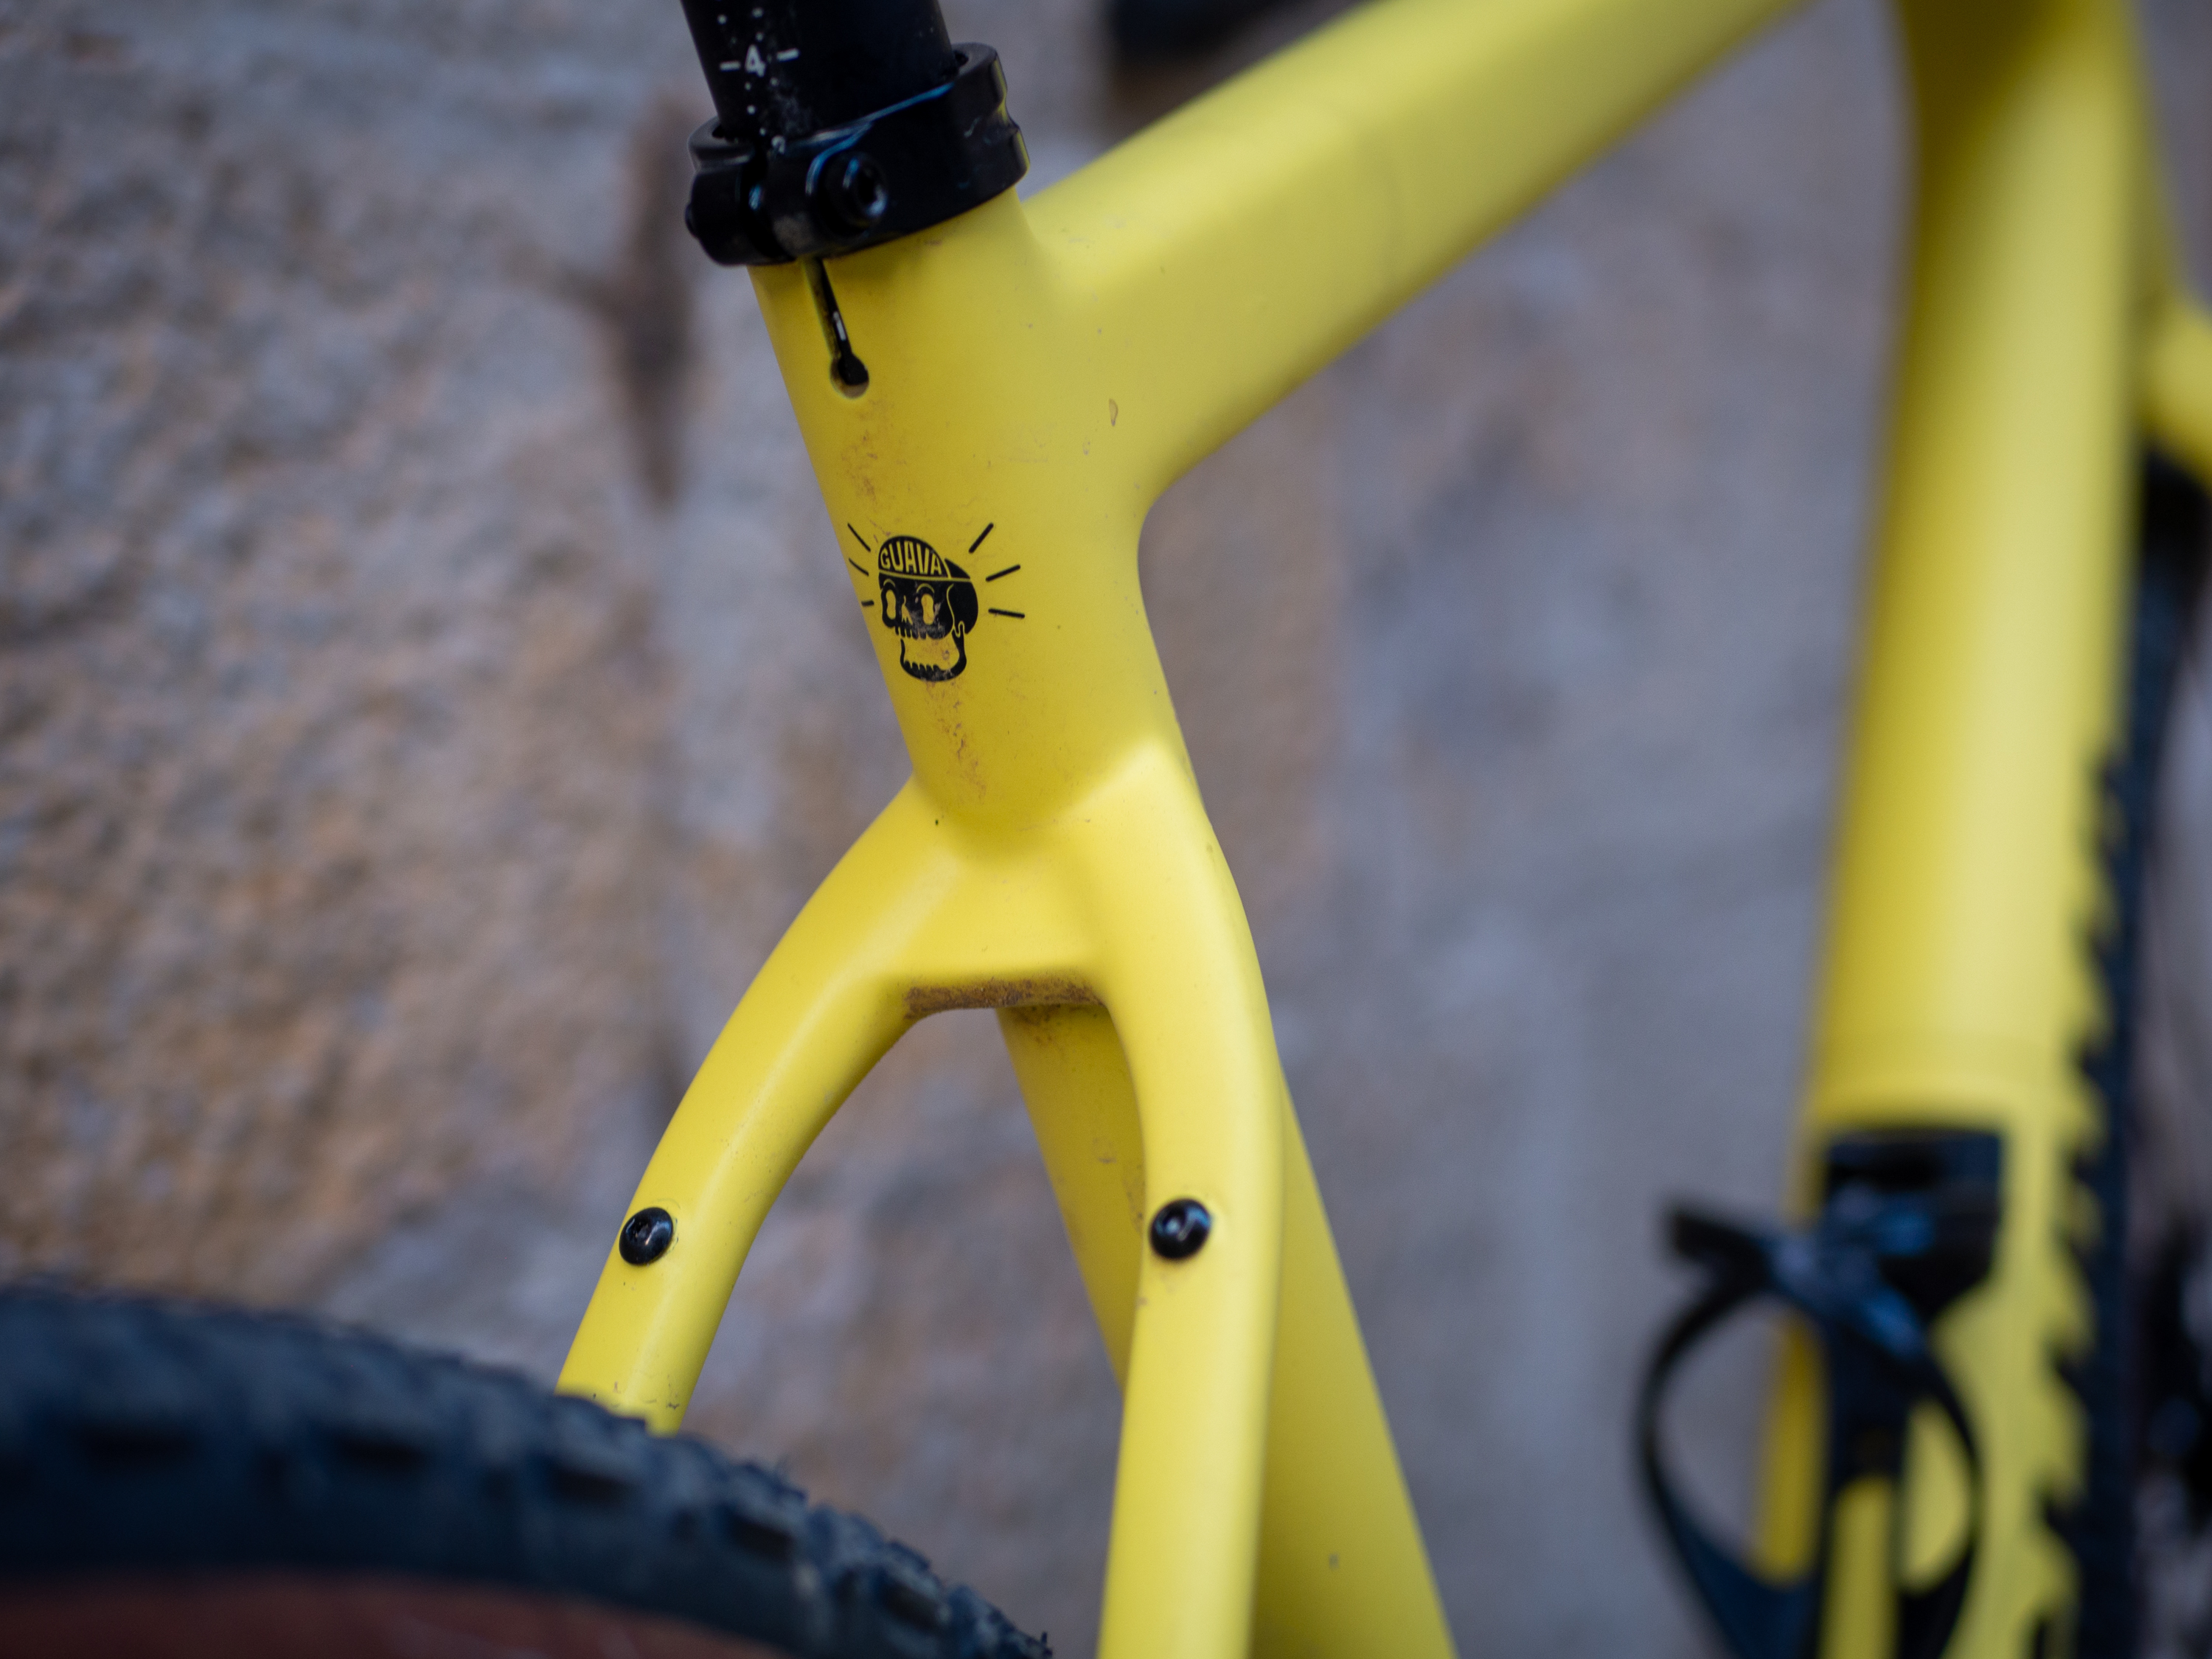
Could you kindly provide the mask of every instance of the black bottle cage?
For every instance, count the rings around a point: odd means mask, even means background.
[[[1637,1425],[1644,1482],[1663,1528],[1730,1652],[1741,1659],[1808,1659],[1816,1647],[1826,1584],[1836,1498],[1856,1480],[1901,1473],[1907,1425],[1916,1406],[1934,1405],[1948,1422],[1964,1455],[1968,1492],[1966,1536],[1953,1563],[1933,1584],[1898,1588],[1894,1626],[1899,1659],[1936,1659],[1960,1619],[1981,1532],[1984,1503],[1980,1459],[1966,1409],[1927,1340],[1927,1324],[1943,1306],[1987,1273],[1995,1240],[1996,1142],[1990,1135],[1854,1136],[1831,1152],[1832,1194],[1811,1231],[1795,1234],[1745,1226],[1685,1210],[1671,1218],[1672,1248],[1706,1270],[1705,1287],[1666,1332],[1651,1360],[1640,1393]],[[1691,1513],[1669,1476],[1659,1443],[1660,1409],[1680,1360],[1730,1316],[1759,1301],[1777,1301],[1806,1322],[1822,1349],[1829,1403],[1825,1483],[1812,1565],[1798,1577],[1778,1583],[1753,1571]],[[1869,1160],[1893,1173],[1900,1147],[1922,1163],[1965,1168],[1967,1179],[1899,1193],[1849,1176]]]

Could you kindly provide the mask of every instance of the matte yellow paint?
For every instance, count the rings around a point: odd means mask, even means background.
[[[1972,1517],[1967,1506],[1966,1466],[1964,1449],[1954,1429],[1939,1408],[1924,1403],[1915,1409],[1907,1428],[1906,1463],[1920,1476],[1914,1483],[1913,1499],[1899,1516],[1898,1565],[1908,1588],[1930,1587],[1955,1565],[1967,1540]]]
[[[1832,1519],[1834,1564],[1821,1611],[1820,1650],[1826,1659],[1891,1659],[1895,1649],[1896,1620],[1891,1541],[1897,1505],[1894,1485],[1887,1480],[1863,1478],[1850,1484],[1837,1498]]]
[[[1024,204],[1008,195],[933,231],[822,267],[757,271],[758,296],[915,772],[793,923],[708,1058],[635,1194],[677,1218],[670,1254],[641,1269],[611,1254],[562,1382],[667,1429],[678,1424],[738,1270],[782,1182],[856,1081],[914,1021],[951,1006],[995,1006],[1127,1403],[1100,1647],[1110,1659],[1220,1659],[1245,1653],[1443,1655],[1451,1650],[1280,1071],[1249,929],[1198,797],[1146,623],[1134,556],[1142,516],[1170,482],[1773,11],[1778,0],[1389,0],[1352,15]],[[1914,310],[1834,910],[1808,1133],[1939,1116],[2002,1127],[2012,1149],[2002,1265],[1942,1337],[1988,1440],[1991,1533],[1968,1616],[1972,1650],[2018,1652],[2026,1625],[2065,1604],[2067,1568],[2033,1506],[2078,1477],[2077,1429],[2047,1373],[2047,1350],[2084,1339],[2081,1297],[2056,1240],[2064,1161],[2094,1121],[2067,1056],[2100,1015],[2076,947],[2094,908],[2093,769],[2110,732],[2130,399],[2185,453],[2208,454],[2201,324],[2169,299],[2137,374],[2135,95],[2116,5],[2106,0],[1912,0],[1907,9],[1924,143]],[[1143,1245],[1145,1218],[1171,1196],[1198,1197],[1217,1218],[1203,1251],[1171,1263]],[[870,378],[857,397],[830,378],[825,307],[836,306]],[[1890,1569],[1862,1516],[1841,1570],[1875,1583]],[[1812,1384],[1784,1394],[1783,1443],[1802,1443]]]
[[[2176,295],[2158,303],[2148,326],[2142,391],[2144,426],[2154,442],[2212,488],[2212,321],[2184,295]]]
[[[2084,1425],[2054,1367],[2090,1340],[2090,1304],[2067,1243],[2097,1218],[2069,1170],[2100,1132],[2100,1113],[2075,1059],[2106,1020],[2087,947],[2107,903],[2100,876],[2100,769],[2117,741],[2136,410],[2177,448],[2212,459],[2195,319],[2142,254],[2154,210],[2132,24],[2119,0],[1904,0],[1919,149],[1911,294],[1806,1106],[1805,1186],[1828,1137],[1847,1129],[1930,1124],[1995,1129],[2005,1142],[2004,1214],[1993,1276],[1942,1321],[1936,1340],[1974,1421],[1984,1467],[1984,1534],[1954,1656],[2018,1656],[2046,1624],[2064,1650],[2073,1616],[2074,1568],[2045,1517],[2081,1488]],[[1887,1651],[1866,1586],[1893,1583],[1901,1540],[1866,1501],[1839,1529],[1826,1656]],[[1768,1476],[1769,1531],[1802,1542],[1801,1510],[1819,1458],[1820,1416],[1805,1367],[1782,1375]],[[1905,1543],[1922,1564],[1962,1526],[1964,1463],[1917,1431],[1906,1471]]]
[[[1146,1221],[1143,1145],[1134,1090],[1111,1018],[1100,1007],[1050,1004],[1002,1009],[999,1022],[1038,1141],[1053,1190],[1117,1381],[1126,1381]]]
[[[676,1217],[676,1243],[659,1262],[634,1269],[611,1251],[562,1382],[667,1428],[678,1422],[739,1266],[776,1192],[846,1092],[913,1020],[946,1006],[1097,1006],[1103,1014],[1010,1015],[1004,1023],[1127,1399],[1100,1647],[1112,1659],[1237,1656],[1259,1644],[1279,1653],[1443,1655],[1451,1650],[1281,1077],[1249,932],[1199,800],[1145,617],[1134,556],[1142,516],[1165,485],[1774,9],[1779,0],[1394,0],[1353,15],[1152,129],[1025,206],[1009,194],[938,229],[814,270],[763,270],[756,287],[915,775],[822,886],[763,968],[692,1085],[635,1194]],[[1164,1200],[1200,1198],[1217,1218],[1205,1249],[1178,1263],[1133,1245],[1130,1231]],[[836,305],[870,380],[859,397],[831,380],[824,307]],[[1082,1167],[1093,1142],[1115,1147],[1110,1167]]]
[[[1778,1331],[1769,1407],[1762,1444],[1762,1476],[1750,1553],[1752,1566],[1778,1582],[1799,1577],[1813,1565],[1821,1526],[1820,1498],[1825,1474],[1822,1427],[1827,1419],[1825,1375],[1817,1347],[1807,1328],[1790,1323]]]
[[[1378,1646],[1391,1653],[1448,1653],[1450,1645],[1312,1173],[1294,1119],[1285,1113],[1286,1175],[1283,1278],[1270,1403],[1253,1651],[1261,1655],[1352,1654]],[[1135,1101],[1110,1019],[1098,1008],[1060,1006],[1004,1010],[1000,1018],[1063,1215],[1117,1375],[1126,1368],[1137,1263],[1143,1251],[1143,1151]]]

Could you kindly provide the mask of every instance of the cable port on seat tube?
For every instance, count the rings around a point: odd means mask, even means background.
[[[834,384],[849,398],[864,395],[870,383],[869,371],[852,347],[849,334],[822,260],[810,258],[802,263],[830,355],[830,376]]]

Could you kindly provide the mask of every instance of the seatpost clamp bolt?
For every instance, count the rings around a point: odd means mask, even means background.
[[[1195,1199],[1178,1198],[1164,1204],[1152,1218],[1148,1231],[1152,1249],[1160,1256],[1170,1261],[1185,1260],[1199,1252],[1211,1233],[1212,1218],[1206,1208]]]
[[[639,1210],[626,1221],[618,1237],[618,1250],[623,1260],[632,1266],[641,1267],[651,1264],[666,1253],[676,1234],[673,1218],[666,1210],[654,1206]]]
[[[823,180],[826,205],[845,228],[853,231],[866,231],[883,221],[891,203],[889,185],[879,166],[865,153],[856,151],[832,161]]]

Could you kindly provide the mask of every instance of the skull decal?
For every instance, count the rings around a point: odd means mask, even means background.
[[[881,621],[898,636],[900,666],[910,677],[927,682],[945,682],[957,678],[967,666],[965,639],[980,621],[978,591],[963,567],[948,560],[919,538],[896,534],[884,539],[876,550]]]

